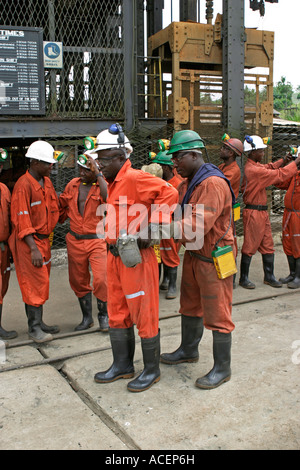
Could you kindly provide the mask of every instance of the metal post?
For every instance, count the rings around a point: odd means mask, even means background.
[[[244,134],[244,61],[245,53],[244,49],[245,45],[244,18],[244,0],[230,0],[232,1],[223,0],[223,16],[222,29],[223,51],[223,125],[225,130],[231,135],[238,137]]]
[[[180,21],[187,21],[189,20],[197,22],[197,0],[180,0]]]
[[[125,121],[124,126],[127,133],[134,127],[134,111],[135,103],[137,103],[137,99],[136,80],[137,76],[136,72],[137,68],[136,61],[136,52],[135,48],[136,40],[136,25],[135,21],[136,15],[136,4],[135,0],[123,0],[123,20],[124,42],[124,85],[125,107]]]

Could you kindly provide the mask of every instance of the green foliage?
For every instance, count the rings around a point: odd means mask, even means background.
[[[291,106],[292,104],[293,88],[290,82],[286,82],[286,77],[281,77],[281,80],[275,85],[273,90],[274,104],[274,108],[279,111],[280,111]]]

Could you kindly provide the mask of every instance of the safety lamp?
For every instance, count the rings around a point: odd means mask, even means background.
[[[289,149],[290,149],[289,153],[292,155],[296,155],[298,151],[298,148],[295,146],[291,146],[290,144]]]
[[[54,153],[53,158],[58,162],[64,157],[64,153],[60,151],[54,151]]]
[[[266,145],[270,144],[271,140],[270,137],[265,137],[262,139],[264,144]]]
[[[227,141],[230,139],[229,135],[225,133],[222,137],[222,139],[221,140],[226,142]]]
[[[78,156],[78,160],[80,164],[81,163],[83,165],[85,165],[86,164],[88,159],[85,155],[82,154]]]
[[[156,153],[154,152],[149,152],[149,158],[152,160],[154,160],[156,156]]]
[[[92,137],[88,136],[90,137],[85,137],[83,141],[84,146],[86,149],[87,150],[93,150],[96,146],[96,138]]]
[[[8,157],[8,153],[7,150],[1,148],[0,151],[0,159],[1,161],[5,161]]]
[[[165,139],[160,139],[162,140],[158,140],[158,146],[160,150],[161,151],[165,151],[169,150],[170,142],[169,140]]]

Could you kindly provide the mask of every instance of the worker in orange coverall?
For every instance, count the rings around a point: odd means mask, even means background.
[[[121,378],[133,377],[134,373],[133,357],[135,348],[134,323],[136,325],[141,341],[144,369],[136,378],[127,384],[128,391],[139,392],[146,390],[160,380],[159,357],[160,350],[158,269],[156,255],[151,245],[155,231],[163,223],[170,224],[172,207],[177,206],[178,194],[176,189],[161,179],[140,170],[132,169],[129,158],[132,151],[131,144],[118,124],[114,124],[110,128],[99,133],[95,151],[98,155],[98,163],[108,184],[108,191],[106,223],[106,240],[109,246],[107,265],[109,330],[113,356],[113,364],[108,370],[95,374],[96,383],[108,383]]]
[[[82,163],[78,159],[80,177],[71,180],[59,198],[60,210],[60,218],[58,222],[62,223],[70,217],[70,231],[66,236],[68,258],[69,280],[72,289],[78,298],[83,317],[81,322],[74,330],[84,330],[93,326],[92,305],[92,290],[97,300],[99,326],[101,331],[108,332],[107,299],[107,285],[106,270],[107,250],[105,240],[97,237],[97,227],[104,217],[99,214],[99,206],[105,202],[107,194],[107,185],[95,161],[97,155],[90,156],[89,152],[85,152],[84,157],[89,160]],[[90,267],[93,275],[93,288],[90,284],[90,272]]]
[[[233,138],[228,138],[222,142],[223,144],[220,150],[220,157],[223,162],[222,164],[218,166],[219,168],[228,179],[229,180],[236,199],[236,201],[239,195],[241,177],[241,173],[240,168],[236,161],[237,156],[241,157],[243,153],[243,143],[239,139]],[[238,251],[237,242],[236,238],[235,225],[234,226],[234,236],[235,240],[236,254]],[[236,274],[233,277],[233,287],[236,288],[235,280]]]
[[[223,279],[219,279],[212,257],[212,251],[217,247],[230,246],[235,257],[234,239],[231,213],[235,198],[229,182],[222,172],[215,166],[209,163],[205,164],[202,155],[202,150],[205,146],[201,138],[195,131],[185,130],[176,133],[172,139],[168,153],[172,156],[175,168],[181,176],[187,178],[179,187],[179,199],[183,211],[186,206],[193,208],[191,214],[184,213],[181,223],[182,231],[181,240],[186,248],[183,262],[180,303],[181,323],[181,345],[172,353],[165,353],[161,355],[161,362],[172,365],[184,362],[197,362],[199,357],[198,346],[203,334],[204,326],[212,332],[214,365],[211,371],[196,380],[196,386],[202,389],[209,389],[214,388],[229,380],[231,376],[230,364],[231,360],[231,334],[234,329],[234,324],[232,320],[232,306],[233,284],[231,275]],[[199,241],[194,242],[192,235],[197,236],[203,231]],[[203,205],[203,211],[197,217],[197,207]],[[174,233],[175,240],[179,236]]]
[[[27,150],[26,157],[30,159],[30,168],[25,174],[19,178],[12,193],[11,208],[12,234],[9,238],[9,244],[13,257],[17,276],[23,299],[28,320],[28,336],[38,343],[53,340],[52,333],[57,333],[59,330],[57,326],[48,326],[42,321],[43,305],[49,297],[49,281],[51,262],[51,253],[49,237],[58,222],[59,214],[58,199],[52,183],[49,177],[53,164],[57,162],[54,158],[54,149],[50,144],[44,141],[36,141],[31,144]]]
[[[5,340],[12,339],[18,336],[16,331],[6,331],[2,326],[2,316],[3,300],[8,288],[10,275],[10,252],[7,241],[10,233],[10,209],[11,195],[7,186],[0,182],[0,339]],[[3,168],[3,163],[4,161],[0,154],[0,175]],[[1,153],[4,149],[0,149]]]
[[[255,136],[246,136],[244,143],[244,151],[248,157],[244,169],[244,175],[241,188],[245,205],[243,212],[244,242],[242,248],[242,253],[240,269],[240,277],[239,284],[243,287],[249,289],[255,289],[255,284],[248,279],[251,260],[253,255],[258,251],[262,254],[263,267],[264,271],[264,283],[276,288],[282,286],[282,283],[277,280],[274,275],[274,245],[272,235],[271,226],[268,213],[266,188],[271,185],[277,185],[289,179],[298,172],[297,166],[300,162],[300,157],[288,165],[281,167],[286,164],[286,159],[279,159],[276,163],[261,164],[266,146],[261,137]]]
[[[160,251],[163,267],[163,279],[159,289],[166,290],[166,299],[172,299],[176,298],[177,294],[176,284],[178,267],[180,263],[180,259],[178,254],[181,244],[174,241],[174,239],[162,239],[160,242]],[[169,142],[168,140],[160,141],[158,142],[163,142],[163,150],[156,154],[151,154],[152,162],[160,164],[163,171],[162,178],[177,189],[182,180],[175,174],[171,157],[167,155],[167,153]]]
[[[275,185],[280,189],[287,190],[284,199],[284,210],[282,224],[282,237],[283,249],[287,257],[290,273],[286,278],[280,278],[279,280],[289,288],[295,289],[300,287],[300,171],[298,171],[292,178],[279,185]],[[300,154],[300,146],[298,149],[298,154]],[[289,159],[293,158],[288,155]]]

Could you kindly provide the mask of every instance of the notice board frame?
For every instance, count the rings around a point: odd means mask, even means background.
[[[17,107],[11,106],[11,108],[1,106],[1,96],[0,99],[0,116],[11,115],[25,115],[29,116],[34,115],[46,115],[45,85],[45,81],[43,53],[43,28],[35,27],[12,26],[0,25],[0,37],[3,36],[2,31],[19,31],[24,33],[23,39],[37,44],[37,57],[35,58],[31,57],[23,58],[23,70],[26,69],[25,63],[32,65],[32,70],[31,77],[37,77],[38,82],[32,86],[32,84],[19,81],[17,77],[22,75],[17,67],[16,75],[17,79],[13,79],[12,87],[10,82],[10,88],[13,88],[12,92],[15,100],[11,103],[20,103],[20,96],[19,85],[22,90],[22,94],[25,94],[24,103],[26,100],[26,87],[29,92],[29,97],[34,91],[34,102],[38,96],[38,108],[25,109],[17,109]],[[0,80],[4,82],[5,74],[0,70]],[[11,35],[10,43],[17,42],[12,38],[16,38],[19,36]],[[0,58],[3,57],[1,49],[0,50]],[[0,45],[3,41],[0,38]],[[0,67],[3,63],[1,60]],[[17,97],[16,94],[16,88],[17,90]],[[15,61],[14,63],[18,65]]]

